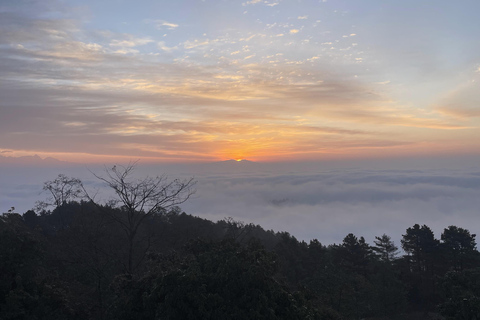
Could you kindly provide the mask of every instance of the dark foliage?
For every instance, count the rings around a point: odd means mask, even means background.
[[[407,318],[414,313],[441,312],[448,319],[469,319],[480,314],[480,268],[475,236],[465,229],[454,226],[446,228],[438,241],[427,226],[414,225],[406,230],[401,243],[406,254],[401,256],[388,235],[377,236],[372,247],[363,238],[349,233],[341,243],[325,246],[315,239],[306,244],[286,232],[265,231],[261,226],[245,223],[228,218],[216,223],[183,213],[178,207],[156,211],[143,219],[133,240],[126,237],[126,231],[118,222],[125,214],[120,207],[96,204],[90,201],[62,201],[51,211],[43,211],[38,215],[32,210],[20,215],[12,211],[0,217],[0,319],[352,319],[369,318],[374,319]]]

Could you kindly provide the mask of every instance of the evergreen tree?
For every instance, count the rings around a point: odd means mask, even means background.
[[[437,253],[439,241],[435,239],[432,231],[428,226],[424,225],[420,227],[417,223],[412,227],[407,229],[406,233],[401,241],[402,247],[409,255],[411,261],[415,271],[420,273],[425,272],[433,273],[433,263],[434,259],[433,255]]]
[[[468,230],[454,226],[450,226],[445,229],[441,236],[442,246],[446,259],[453,270],[463,270],[468,264],[472,262],[476,255],[476,249],[475,234],[471,234]]]
[[[387,262],[391,262],[397,256],[398,252],[398,248],[388,235],[384,234],[380,237],[376,236],[374,241],[375,247],[372,248],[379,256],[382,261]]]

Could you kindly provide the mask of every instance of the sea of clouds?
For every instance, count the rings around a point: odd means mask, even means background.
[[[363,237],[372,244],[375,237],[385,233],[391,236],[399,246],[402,233],[416,223],[428,225],[439,239],[443,229],[451,225],[467,228],[473,233],[480,232],[480,168],[472,166],[402,169],[389,169],[376,166],[351,167],[347,166],[306,166],[292,164],[288,166],[251,163],[237,164],[232,162],[192,166],[168,166],[138,165],[135,173],[138,177],[167,173],[170,178],[188,178],[193,176],[197,182],[196,192],[189,201],[181,205],[182,210],[190,214],[215,221],[228,217],[248,223],[258,224],[267,229],[289,232],[300,240],[308,241],[315,238],[325,244],[339,243],[348,232]],[[88,189],[98,193],[97,199],[106,200],[111,196],[101,182],[91,172],[102,175],[104,168],[89,166],[65,166],[61,168],[23,168],[11,167],[0,167],[0,211],[6,212],[13,205],[18,213],[33,208],[35,201],[44,199],[47,195],[41,192],[43,181],[52,180],[60,173],[81,178]]]

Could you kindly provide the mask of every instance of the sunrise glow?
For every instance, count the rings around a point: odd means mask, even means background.
[[[112,1],[61,1],[47,2],[21,2],[1,5],[1,11],[13,19],[2,19],[0,57],[6,69],[1,72],[0,154],[4,156],[35,155],[50,156],[69,161],[101,163],[113,159],[143,159],[149,162],[206,162],[247,158],[257,161],[291,161],[414,156],[420,154],[476,154],[480,153],[479,64],[480,43],[475,32],[480,26],[476,15],[478,3],[460,5],[442,0],[436,6],[437,15],[431,15],[429,7],[416,2],[387,3],[379,9],[372,4],[350,0],[341,5],[336,1],[283,1],[195,2],[184,0],[173,3],[141,1],[134,3]],[[452,22],[446,26],[444,15]]]

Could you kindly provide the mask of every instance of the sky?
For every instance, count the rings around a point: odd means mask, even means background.
[[[478,155],[480,151],[480,92],[478,85],[480,80],[479,1],[455,1],[315,0],[188,1],[60,0],[2,0],[0,6],[0,155],[12,157],[37,155],[80,163],[138,160],[146,162],[207,162],[231,159],[247,159],[262,162],[291,162],[354,159],[403,158],[427,156],[442,157],[454,154],[460,156]]]
[[[480,36],[479,1],[409,0],[230,0],[166,1],[140,0],[0,0],[0,213],[14,207],[22,213],[47,196],[41,190],[44,181],[52,180],[60,173],[81,178],[89,188],[104,188],[90,172],[102,173],[104,164],[138,162],[138,176],[165,174],[176,177],[197,179],[197,195],[181,206],[187,213],[216,221],[228,217],[279,231],[288,231],[303,241],[315,238],[326,244],[339,243],[350,231],[372,243],[375,235],[388,234],[399,243],[402,232],[416,223],[430,225],[439,239],[442,230],[452,224],[480,234],[478,218],[480,184]],[[229,159],[253,161],[222,162]]]

